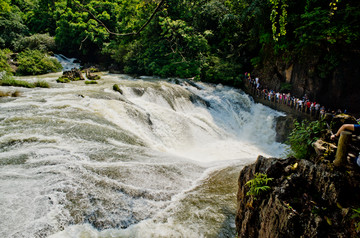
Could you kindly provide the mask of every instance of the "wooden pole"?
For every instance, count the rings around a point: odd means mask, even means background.
[[[343,131],[342,133],[341,131],[340,137],[338,143],[337,150],[334,162],[333,161],[334,166],[339,167],[344,166],[346,163],[347,153],[347,149],[349,142],[350,142],[352,133],[347,131]]]

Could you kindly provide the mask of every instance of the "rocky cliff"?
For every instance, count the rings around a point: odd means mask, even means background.
[[[359,237],[360,219],[354,209],[360,208],[360,180],[359,171],[354,167],[349,167],[342,170],[335,170],[331,165],[323,164],[316,164],[307,160],[298,160],[294,158],[282,159],[259,157],[255,163],[247,166],[241,171],[238,183],[239,187],[237,196],[238,208],[236,218],[236,226],[238,237]],[[250,196],[245,194],[249,191],[249,185],[245,184],[254,177],[255,173],[262,173],[273,179],[269,182],[270,190],[258,196]]]
[[[351,49],[344,49],[338,50],[336,64],[333,65],[328,63],[331,59],[327,58],[326,54],[322,55],[302,55],[291,57],[293,59],[285,61],[283,56],[275,56],[268,52],[268,56],[261,66],[254,70],[254,75],[260,77],[261,84],[279,92],[285,83],[291,85],[291,94],[301,98],[305,93],[309,96],[311,100],[318,102],[328,108],[346,110],[355,113],[360,112],[360,103],[355,103],[360,101],[358,77],[360,77],[360,63],[359,52]]]

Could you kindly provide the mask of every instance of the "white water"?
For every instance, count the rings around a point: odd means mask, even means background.
[[[40,78],[52,85],[50,89],[31,89],[0,87],[0,91],[21,91],[21,96],[16,98],[0,98],[0,209],[0,237],[223,237],[235,237],[234,220],[236,205],[237,179],[242,167],[256,160],[258,155],[279,156],[284,152],[284,146],[275,142],[274,120],[280,113],[253,102],[247,95],[233,88],[199,83],[196,88],[183,81],[178,85],[163,80],[147,79],[135,79],[125,75],[104,74],[98,85],[85,85],[83,81],[72,82],[68,84],[57,84],[56,79],[61,74],[49,74]],[[123,96],[111,88],[116,82],[123,91]],[[23,80],[35,81],[40,77],[23,77]]]

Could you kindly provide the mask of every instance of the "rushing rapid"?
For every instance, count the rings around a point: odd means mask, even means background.
[[[284,145],[275,142],[274,119],[281,114],[255,102],[240,90],[220,85],[212,85],[177,79],[162,80],[150,77],[134,78],[129,76],[104,73],[96,86],[79,81],[59,85],[55,80],[62,74],[58,73],[35,77],[24,77],[20,79],[29,81],[44,80],[52,87],[31,89],[7,87],[0,87],[0,91],[19,91],[21,96],[14,98],[0,97],[0,208],[0,237],[233,237],[235,233],[234,224],[238,173],[243,166],[254,161],[259,154],[267,156],[280,156],[284,151]],[[112,90],[114,84],[118,84],[123,94]]]

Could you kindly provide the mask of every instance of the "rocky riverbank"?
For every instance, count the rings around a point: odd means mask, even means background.
[[[360,177],[358,169],[350,165],[342,169],[336,169],[332,166],[324,163],[318,164],[308,160],[298,160],[294,158],[281,159],[273,158],[266,158],[259,156],[256,162],[247,166],[241,171],[238,182],[236,226],[238,237],[358,237],[360,225],[359,212],[354,211],[360,208]],[[254,178],[256,173],[262,173],[273,179],[268,184],[269,190],[257,196],[246,195],[249,189],[248,181]]]

